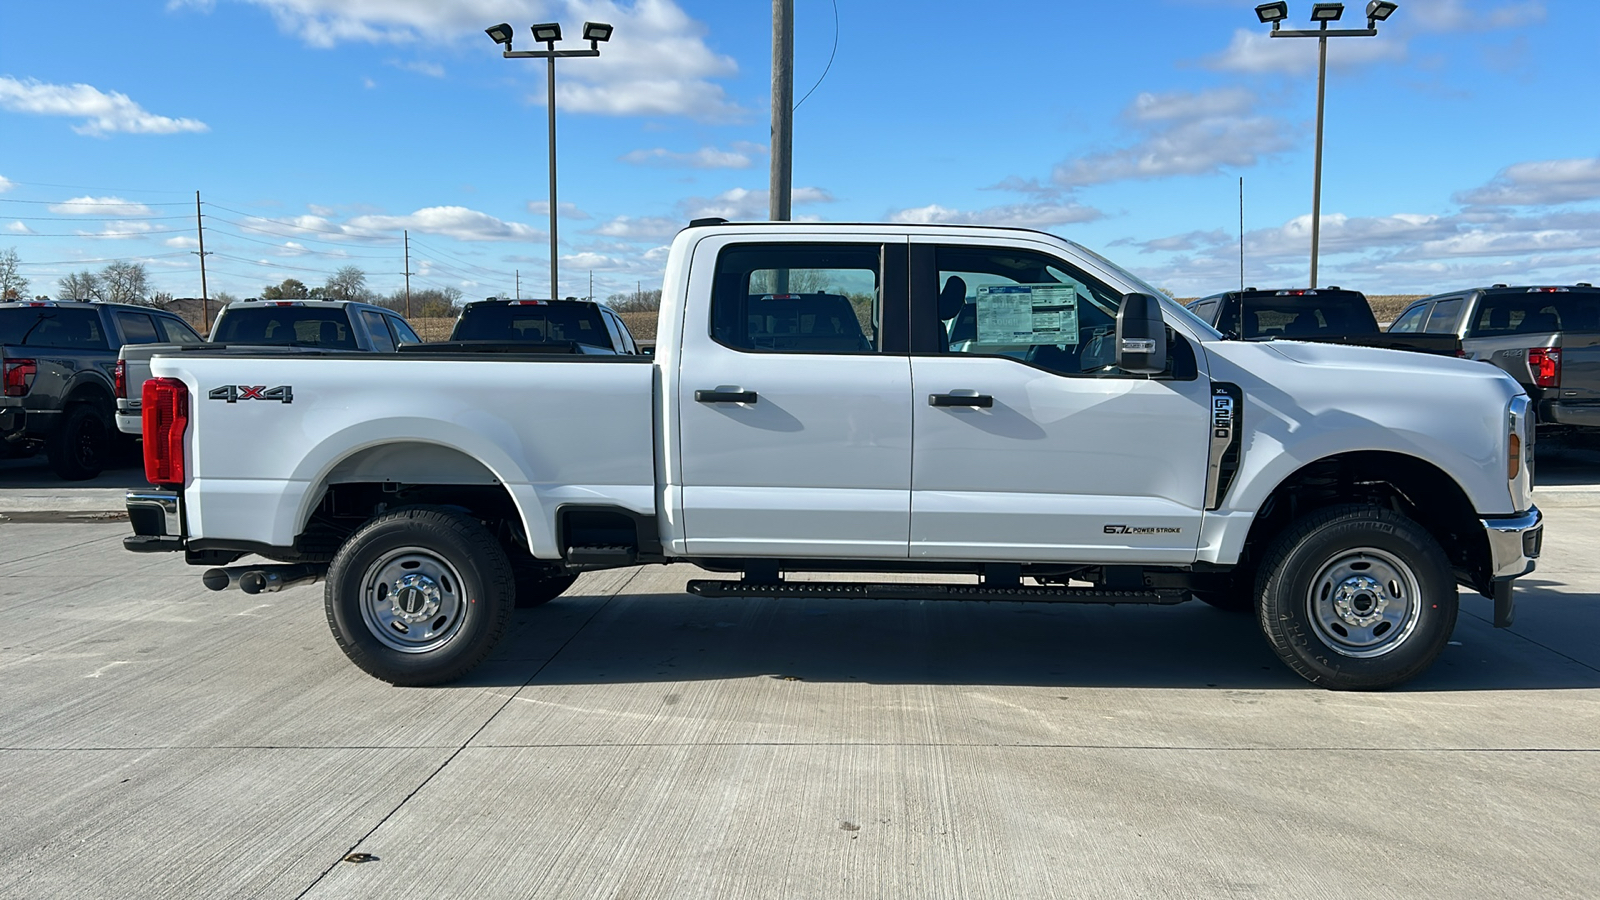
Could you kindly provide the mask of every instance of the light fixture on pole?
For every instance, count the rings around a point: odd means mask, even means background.
[[[502,56],[509,59],[516,58],[526,59],[539,58],[548,60],[547,79],[547,94],[549,153],[549,212],[550,234],[550,296],[552,300],[558,299],[558,257],[556,139],[555,105],[556,101],[555,78],[555,59],[563,57],[596,57],[600,55],[598,43],[609,41],[614,28],[607,23],[587,22],[583,25],[582,38],[591,44],[588,50],[556,50],[554,45],[562,39],[561,26],[557,23],[538,24],[531,27],[535,41],[546,44],[546,49],[538,51],[518,51],[513,49],[514,31],[509,24],[502,23],[486,29],[488,36],[503,48]]]
[[[1316,126],[1310,272],[1310,288],[1318,286],[1318,257],[1320,237],[1320,204],[1322,169],[1322,155],[1327,49],[1327,38],[1332,37],[1377,36],[1377,22],[1386,21],[1398,8],[1398,4],[1389,0],[1371,0],[1366,7],[1367,28],[1361,29],[1333,29],[1328,26],[1342,17],[1345,4],[1337,2],[1317,2],[1312,5],[1311,19],[1320,26],[1314,30],[1287,30],[1280,27],[1288,15],[1288,4],[1284,2],[1262,3],[1255,10],[1260,22],[1272,25],[1271,38],[1311,37],[1319,40],[1319,60]]]

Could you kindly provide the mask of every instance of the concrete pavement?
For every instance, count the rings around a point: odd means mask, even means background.
[[[596,572],[550,606],[522,612],[491,662],[457,686],[408,690],[377,683],[346,662],[326,630],[319,586],[260,596],[209,593],[178,559],[122,552],[125,524],[0,524],[0,674],[0,884],[17,897],[1173,897],[1592,897],[1600,876],[1600,565],[1592,556],[1600,509],[1550,508],[1544,560],[1524,585],[1516,628],[1492,630],[1487,600],[1467,596],[1452,645],[1434,669],[1402,691],[1338,695],[1305,685],[1274,660],[1251,620],[1192,603],[1166,609],[853,601],[712,601],[682,592],[689,566]]]

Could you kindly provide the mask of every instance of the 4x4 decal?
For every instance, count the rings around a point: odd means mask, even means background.
[[[208,400],[224,400],[230,404],[243,400],[260,400],[281,402],[287,404],[293,402],[293,386],[280,386],[269,388],[265,386],[227,385],[209,390]]]

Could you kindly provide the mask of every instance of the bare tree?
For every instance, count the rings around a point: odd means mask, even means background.
[[[606,303],[611,308],[620,312],[645,312],[658,310],[661,304],[662,292],[661,288],[652,290],[613,294],[608,297]]]
[[[80,300],[99,299],[101,290],[99,276],[87,269],[58,279],[58,287],[57,298],[65,300]]]
[[[29,280],[21,276],[17,271],[20,261],[14,248],[0,249],[0,299],[26,299],[29,288]]]
[[[144,264],[135,262],[117,261],[107,265],[100,273],[100,299],[107,302],[148,305],[151,288]]]
[[[350,265],[341,268],[328,278],[324,287],[324,294],[328,299],[349,301],[366,300],[370,293],[366,284],[366,276],[363,270],[356,266]]]

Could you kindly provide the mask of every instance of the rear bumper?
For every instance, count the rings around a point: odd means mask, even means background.
[[[1588,403],[1570,403],[1559,401],[1546,401],[1539,405],[1539,420],[1541,424],[1553,424],[1571,427],[1600,429],[1600,404]]]
[[[167,552],[183,550],[185,545],[182,526],[181,497],[178,491],[139,488],[127,490],[125,497],[126,507],[134,534],[124,539],[124,548],[134,552]]]
[[[20,407],[11,407],[0,407],[0,441],[11,442],[23,439],[26,435],[26,410]]]
[[[140,402],[123,398],[117,400],[117,405],[115,417],[117,427],[121,432],[136,436],[142,435],[142,411]]]

